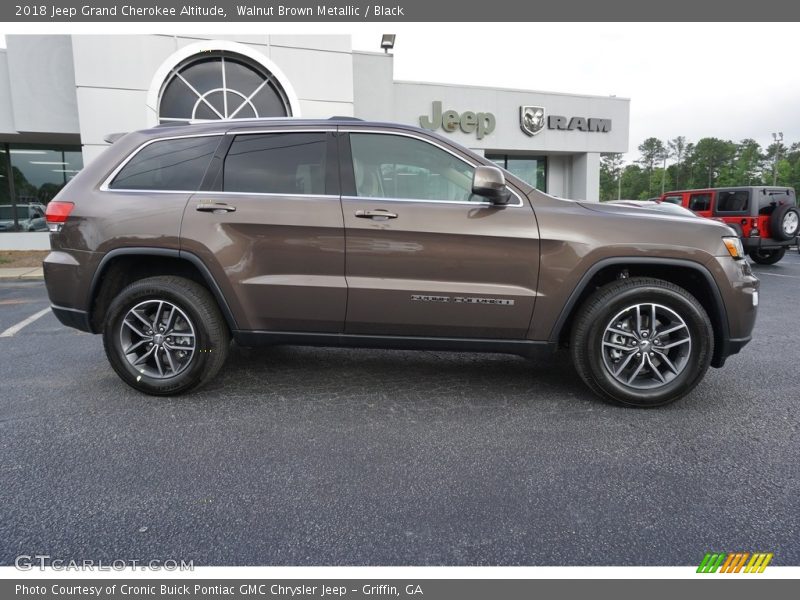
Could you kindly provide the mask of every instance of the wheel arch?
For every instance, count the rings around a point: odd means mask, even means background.
[[[109,252],[102,258],[93,276],[86,304],[89,308],[89,321],[92,333],[102,332],[105,314],[114,296],[127,285],[145,277],[160,275],[172,275],[183,276],[207,288],[212,294],[231,332],[238,328],[235,318],[225,297],[209,270],[199,257],[189,252],[170,249],[137,247],[115,249]],[[157,263],[151,260],[156,257],[160,259]]]
[[[730,337],[727,312],[722,296],[712,274],[704,265],[689,260],[661,258],[631,257],[615,257],[599,261],[588,269],[571,293],[552,329],[548,341],[558,345],[568,340],[575,317],[585,299],[597,289],[617,279],[621,276],[647,276],[671,282],[685,289],[699,301],[708,314],[714,329],[715,346],[711,364],[715,367],[720,367],[724,364]]]

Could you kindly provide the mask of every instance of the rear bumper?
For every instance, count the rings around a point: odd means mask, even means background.
[[[798,238],[796,237],[789,240],[778,240],[770,238],[754,237],[742,237],[742,243],[746,251],[761,249],[775,249],[783,247],[798,245]]]
[[[87,332],[92,333],[89,316],[86,311],[59,306],[55,305],[51,305],[51,309],[57,318],[63,325]]]

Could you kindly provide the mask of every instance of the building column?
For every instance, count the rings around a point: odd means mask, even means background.
[[[548,194],[561,198],[571,198],[570,191],[570,176],[569,178],[571,158],[569,155],[548,155],[547,160],[546,183]]]
[[[599,183],[600,153],[583,153],[572,156],[571,183],[570,188],[571,198],[576,200],[599,201]]]

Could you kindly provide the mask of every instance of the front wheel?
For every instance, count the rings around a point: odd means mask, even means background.
[[[131,387],[150,395],[175,395],[203,385],[215,375],[224,363],[230,344],[230,333],[213,298],[207,290],[195,282],[180,277],[160,276],[136,281],[121,291],[110,305],[106,317],[103,337],[106,354],[113,369]]]
[[[752,260],[758,264],[767,265],[777,264],[784,256],[786,251],[786,247],[781,247],[774,249],[755,249],[750,251],[749,255]]]
[[[683,397],[697,385],[709,367],[714,347],[714,331],[708,315],[700,303],[685,289],[663,280],[635,277],[618,281],[600,288],[586,300],[580,309],[572,330],[570,347],[575,368],[586,384],[604,399],[627,406],[640,407],[662,406]]]

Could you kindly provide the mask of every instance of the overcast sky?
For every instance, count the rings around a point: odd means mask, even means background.
[[[627,97],[631,99],[630,160],[637,159],[637,147],[645,137],[655,136],[665,141],[682,134],[692,142],[708,135],[735,141],[751,137],[766,147],[772,141],[771,132],[783,131],[787,145],[800,140],[800,119],[797,108],[800,100],[800,72],[792,46],[798,32],[798,24],[676,24],[536,23],[496,24],[490,23],[298,24],[226,23],[205,26],[159,24],[151,27],[161,33],[191,30],[215,33],[350,33],[356,49],[379,51],[381,33],[396,33],[395,79],[425,81]],[[52,24],[49,33],[74,29],[96,31],[97,26]],[[126,32],[126,23],[107,26],[111,32]]]
[[[398,30],[395,51],[395,79],[445,82],[626,97],[631,99],[630,159],[637,159],[637,146],[649,135],[665,140],[684,134],[691,142],[709,136],[736,141],[752,137],[765,147],[772,142],[771,132],[783,131],[787,145],[800,140],[800,70],[794,54],[785,43],[797,39],[798,24],[603,24],[572,24],[525,23],[512,25],[416,24],[411,31],[385,26],[386,33]],[[353,35],[353,48],[378,50],[380,36],[364,32]]]

